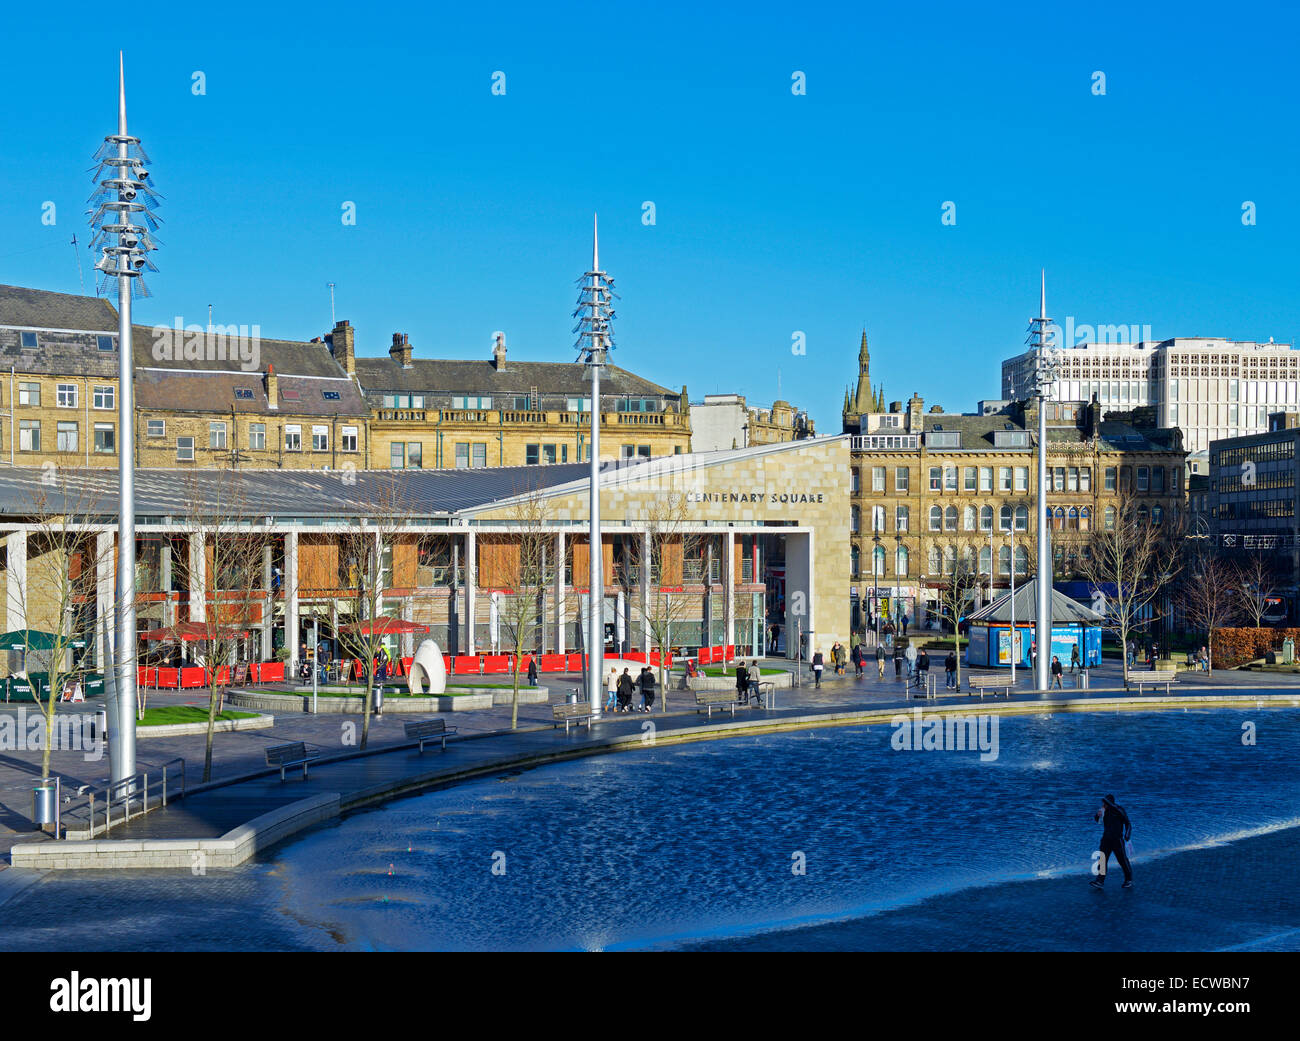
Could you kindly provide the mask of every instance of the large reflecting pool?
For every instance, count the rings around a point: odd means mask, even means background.
[[[113,878],[94,873],[51,876],[0,906],[0,926],[10,949],[279,949],[607,949],[674,946],[924,949],[969,948],[1295,948],[1300,946],[1300,909],[1291,893],[1300,814],[1300,710],[1045,715],[1000,719],[997,759],[983,762],[978,752],[895,750],[890,726],[826,729],[643,750],[548,767],[404,800],[313,831],[259,862],[200,877],[142,873]],[[1091,816],[1104,792],[1114,792],[1134,821],[1138,888],[1094,893],[1085,883],[1099,830]]]

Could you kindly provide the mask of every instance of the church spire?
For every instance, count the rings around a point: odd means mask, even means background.
[[[871,390],[869,368],[869,352],[867,336],[864,328],[862,334],[859,353],[859,371],[856,391],[853,401],[853,409],[857,414],[875,412],[875,400]]]

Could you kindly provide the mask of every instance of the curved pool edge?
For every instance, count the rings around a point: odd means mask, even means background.
[[[193,858],[200,854],[209,866],[234,867],[310,828],[359,809],[508,772],[539,767],[607,753],[789,731],[886,723],[921,712],[925,715],[1038,715],[1059,712],[1120,711],[1159,711],[1213,708],[1300,708],[1300,693],[1207,693],[1180,695],[997,702],[985,700],[948,704],[919,699],[913,704],[861,709],[839,709],[675,727],[662,726],[651,717],[634,717],[626,722],[651,723],[653,729],[601,736],[576,733],[564,739],[569,742],[544,751],[530,750],[501,756],[472,766],[425,770],[344,793],[332,791],[308,796],[244,822],[217,838],[101,840],[19,843],[11,849],[11,866],[43,871],[192,869]],[[332,760],[389,755],[412,750],[415,741],[388,748],[355,753]],[[699,714],[666,717],[684,723]],[[472,738],[476,743],[516,732]],[[449,751],[461,741],[448,741]]]

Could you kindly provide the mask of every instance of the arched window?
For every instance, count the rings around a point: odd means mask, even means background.
[[[945,550],[945,569],[946,573],[951,574],[955,573],[957,561],[957,547],[954,545],[948,545]]]
[[[859,469],[855,467],[851,469],[851,485],[850,490],[852,494],[857,494],[860,488],[859,481]]]
[[[850,515],[850,525],[851,533],[857,534],[860,530],[860,507],[856,504],[851,506]]]
[[[858,579],[860,572],[860,549],[857,545],[851,546],[851,576]]]
[[[999,574],[1004,575],[1010,575],[1011,559],[1011,550],[1009,546],[1003,545],[998,549],[999,567]]]
[[[966,531],[973,531],[976,529],[977,517],[977,511],[975,505],[966,505],[963,511],[963,529]]]
[[[956,506],[948,506],[945,511],[944,520],[944,529],[948,531],[953,531],[957,530],[958,515]]]
[[[1026,531],[1028,527],[1028,508],[1024,505],[1016,506],[1015,513],[1015,529],[1018,531]]]
[[[1116,516],[1116,511],[1114,506],[1106,506],[1104,512],[1104,526],[1105,530],[1113,530],[1115,526]]]
[[[1091,524],[1091,515],[1089,507],[1082,507],[1079,512],[1079,530],[1084,531],[1090,530]]]
[[[1079,514],[1077,508],[1070,506],[1067,516],[1067,529],[1074,531],[1079,530]]]
[[[980,522],[979,526],[981,531],[990,531],[992,527],[993,513],[993,508],[989,505],[985,505],[980,508]]]
[[[1163,514],[1162,507],[1158,505],[1153,505],[1151,509],[1151,519],[1153,525],[1161,525]]]
[[[932,545],[929,549],[928,556],[928,568],[932,575],[937,575],[941,574],[942,568],[942,557],[940,548],[936,545]]]
[[[886,552],[883,546],[875,546],[873,554],[873,565],[874,569],[873,574],[880,576],[886,575]]]
[[[1017,574],[1027,574],[1028,570],[1028,552],[1026,547],[1017,545],[1015,555],[1015,568]]]
[[[999,513],[999,531],[1011,530],[1013,514],[1011,506],[1005,504],[1001,506]]]
[[[1148,509],[1144,504],[1137,509],[1137,519],[1140,524],[1149,524],[1149,513]]]
[[[908,558],[909,554],[908,547],[899,544],[896,551],[896,575],[902,577],[908,576]]]
[[[989,574],[991,565],[991,555],[989,547],[985,546],[980,549],[979,556],[979,570],[981,574]]]
[[[962,559],[963,567],[969,572],[974,572],[976,567],[976,552],[975,547],[968,545],[962,550]]]
[[[931,531],[936,531],[941,530],[943,510],[939,505],[935,505],[930,508],[929,519],[929,526]]]

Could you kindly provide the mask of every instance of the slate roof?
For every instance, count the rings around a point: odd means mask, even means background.
[[[104,333],[117,332],[119,315],[107,299],[59,293],[0,284],[0,325],[42,329],[61,329]]]
[[[508,361],[499,371],[490,360],[413,359],[411,368],[404,368],[391,358],[372,358],[356,357],[355,362],[357,376],[366,393],[405,392],[432,394],[524,395],[535,387],[538,393],[581,397],[590,395],[590,381],[582,363]],[[607,365],[601,373],[602,395],[664,396],[676,399],[679,394],[616,366]]]
[[[579,480],[589,474],[588,463],[558,465],[441,470],[355,471],[347,476],[356,483],[344,483],[342,472],[269,469],[226,470],[141,468],[136,470],[135,504],[138,517],[171,516],[182,521],[196,493],[208,502],[245,503],[242,514],[259,517],[342,519],[374,514],[374,503],[398,501],[412,518],[444,516],[536,490]],[[77,516],[115,517],[118,506],[117,469],[71,468],[60,471],[60,480],[52,486],[42,484],[43,469],[36,467],[0,468],[0,516],[16,517],[68,509]]]
[[[269,409],[264,378],[261,373],[198,372],[140,368],[136,370],[134,385],[137,408],[181,412],[206,412],[298,416],[368,416],[370,411],[355,383],[345,378],[332,379],[292,376],[278,376],[279,409]],[[235,397],[236,387],[251,390],[252,399]],[[339,398],[333,401],[322,396],[325,391],[337,393]],[[299,393],[297,401],[286,397],[286,391]]]
[[[1104,620],[1102,616],[1056,589],[1052,589],[1050,601],[1052,624],[1080,623],[1097,626]],[[1022,586],[1017,586],[1014,595],[1016,623],[1027,622],[1034,618],[1036,613],[1037,579],[1031,579]],[[1006,592],[979,610],[971,614],[968,620],[974,622],[1010,622],[1012,597],[1011,592]]]

